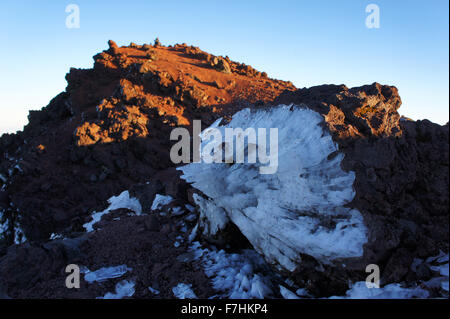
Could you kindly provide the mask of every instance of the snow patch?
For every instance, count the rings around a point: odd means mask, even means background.
[[[156,195],[151,207],[151,210],[155,210],[160,209],[164,206],[170,204],[173,200],[173,198],[171,196],[167,195],[168,196],[157,194]]]
[[[15,220],[13,225],[14,237],[14,243],[17,245],[24,243],[27,239],[21,225],[20,221],[21,217],[19,209],[16,208],[17,216],[16,220]],[[12,202],[10,205],[12,207],[14,206]]]
[[[271,282],[273,278],[265,273],[270,273],[269,268],[261,256],[252,250],[244,250],[239,254],[234,253],[232,254],[227,253],[223,250],[213,250],[202,248],[199,242],[194,242],[190,248],[190,252],[194,255],[193,258],[201,260],[206,274],[212,280],[212,284],[214,288],[222,293],[219,297],[235,299],[248,299],[255,298],[260,299],[269,297],[273,294]]]
[[[294,293],[285,287],[281,285],[279,285],[280,293],[284,299],[300,299],[299,296]]]
[[[20,226],[16,227],[15,226],[14,233],[14,243],[17,245],[24,243],[27,240],[25,235],[22,229],[21,229]]]
[[[120,209],[129,209],[133,211],[136,215],[140,215],[142,212],[142,207],[138,199],[131,197],[128,191],[123,191],[120,195],[111,197],[112,198],[108,199],[109,207],[103,211],[99,212],[94,212],[91,216],[92,220],[89,222],[83,225],[87,232],[93,232],[93,225],[101,220],[102,216],[108,213],[113,210]]]
[[[116,284],[115,291],[115,293],[106,293],[104,297],[100,297],[97,299],[121,299],[125,297],[130,297],[134,295],[135,291],[135,283],[131,281],[125,280],[123,280]]]
[[[49,240],[54,240],[63,238],[64,237],[60,234],[54,233],[52,233],[49,238]]]
[[[302,297],[311,297],[311,296],[306,289],[302,288],[298,288],[300,289],[297,289],[295,293],[296,293],[297,296]]]
[[[329,299],[339,299],[343,298],[356,299],[399,299],[422,298],[426,298],[429,296],[429,292],[419,287],[407,288],[402,287],[400,284],[396,283],[387,285],[383,287],[377,288],[369,288],[366,286],[366,282],[362,281],[361,282],[357,282],[347,291],[346,296],[340,297],[334,296]]]

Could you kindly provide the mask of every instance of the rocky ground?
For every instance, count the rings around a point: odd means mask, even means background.
[[[395,87],[375,84],[350,89],[342,85],[326,85],[299,90],[288,82],[273,79],[247,65],[232,61],[227,57],[215,56],[188,45],[163,46],[159,43],[119,47],[110,40],[108,49],[95,56],[93,69],[71,69],[67,76],[67,88],[40,111],[30,111],[28,126],[16,134],[4,134],[0,139],[0,296],[15,298],[69,298],[130,297],[141,298],[208,297],[269,298],[344,296],[350,290],[349,283],[364,281],[366,264],[378,264],[382,272],[382,283],[388,292],[400,283],[408,289],[403,297],[436,297],[448,294],[448,227],[449,219],[448,174],[449,136],[448,125],[442,126],[426,121],[411,121],[398,116],[401,100]],[[216,239],[205,235],[199,221],[203,211],[192,194],[203,192],[185,181],[170,159],[170,130],[179,125],[191,130],[193,119],[201,119],[204,129],[221,116],[227,123],[237,111],[248,107],[256,111],[292,103],[321,114],[323,134],[330,134],[340,150],[328,155],[330,162],[337,153],[344,155],[340,166],[344,172],[354,172],[354,196],[344,207],[359,210],[368,233],[362,255],[357,258],[338,259],[329,265],[300,248],[301,261],[293,272],[277,267],[255,247],[250,236],[232,220]],[[68,264],[81,265],[83,274],[80,289],[65,288],[66,268]],[[96,212],[104,212],[98,222],[92,219]]]

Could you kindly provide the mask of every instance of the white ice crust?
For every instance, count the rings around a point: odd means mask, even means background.
[[[363,254],[363,246],[367,241],[367,231],[359,211],[345,206],[355,195],[353,184],[355,177],[354,172],[346,172],[341,168],[342,154],[323,125],[323,119],[318,113],[303,107],[281,105],[275,108],[256,110],[245,109],[235,114],[231,122],[223,126],[219,126],[220,120],[212,125],[223,132],[227,128],[267,128],[278,128],[278,168],[275,174],[259,174],[260,163],[192,163],[179,168],[183,173],[182,177],[208,197],[193,196],[200,210],[200,224],[205,234],[213,235],[225,227],[231,220],[247,238],[257,251],[263,255],[268,262],[276,264],[292,272],[300,260],[300,253],[308,254],[325,263],[331,263],[335,258],[358,257]]]
[[[123,191],[120,195],[111,197],[112,198],[108,199],[109,207],[103,211],[99,212],[95,212],[91,215],[92,219],[91,221],[83,225],[87,232],[93,232],[93,225],[101,220],[102,216],[108,213],[113,210],[123,208],[132,210],[136,215],[140,215],[142,212],[142,207],[138,199],[131,197],[128,191]]]

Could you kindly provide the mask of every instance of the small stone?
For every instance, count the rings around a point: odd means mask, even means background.
[[[115,41],[111,40],[109,40],[108,43],[110,49],[118,48],[118,47]]]

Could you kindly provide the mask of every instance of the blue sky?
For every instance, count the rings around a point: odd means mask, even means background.
[[[449,6],[447,0],[414,1],[410,0],[380,1],[341,0],[293,1],[274,0],[180,1],[92,1],[60,1],[42,0],[38,1],[2,0],[0,4],[0,133],[16,131],[26,124],[28,110],[42,108],[66,86],[65,76],[70,67],[91,68],[93,63],[92,56],[107,48],[107,40],[113,39],[120,45],[150,43],[157,37],[166,45],[185,42],[217,55],[228,55],[231,59],[249,64],[275,78],[292,81],[299,88],[329,83],[344,84],[350,87],[378,82],[397,86],[403,101],[400,113],[414,119],[428,119],[443,124],[449,120],[449,32]],[[367,29],[365,23],[367,14],[364,9],[372,2],[380,7],[380,29]],[[72,3],[80,7],[80,29],[66,29],[66,6]]]

